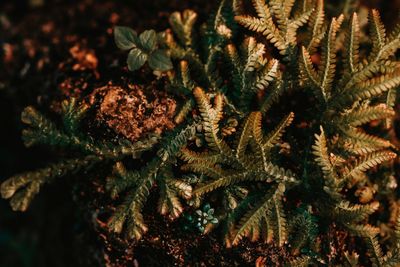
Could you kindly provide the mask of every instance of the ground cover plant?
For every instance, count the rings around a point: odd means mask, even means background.
[[[103,264],[121,266],[137,263],[146,266],[180,265],[198,266],[202,262],[187,248],[171,249],[175,242],[190,243],[192,238],[201,244],[201,249],[213,249],[220,252],[211,264],[217,265],[282,266],[398,266],[400,262],[400,216],[396,169],[398,142],[393,133],[400,73],[396,54],[400,46],[400,23],[390,31],[386,29],[377,10],[369,10],[367,15],[349,12],[350,6],[334,18],[327,15],[324,0],[252,0],[222,0],[207,21],[199,21],[197,13],[189,9],[169,14],[169,28],[160,32],[151,29],[138,32],[128,26],[117,26],[112,30],[116,46],[125,53],[127,70],[131,71],[128,82],[103,84],[87,94],[68,95],[54,105],[55,116],[47,114],[32,106],[25,107],[20,119],[26,126],[21,135],[26,146],[50,146],[52,150],[62,151],[61,156],[45,167],[13,176],[1,183],[1,196],[9,200],[13,210],[25,212],[38,193],[59,178],[74,175],[91,181],[95,186],[78,189],[102,198],[88,206],[106,248]],[[137,259],[143,246],[160,247],[167,250],[167,255]],[[167,234],[161,245],[147,245],[158,241],[151,232],[159,219],[166,223],[160,231]],[[230,253],[239,253],[247,249],[250,256],[227,259]],[[88,62],[77,67],[90,67]]]

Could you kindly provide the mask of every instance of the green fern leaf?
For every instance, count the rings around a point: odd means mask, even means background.
[[[349,69],[352,74],[358,70],[359,62],[359,58],[360,36],[360,27],[358,17],[356,13],[354,13],[352,17],[350,30],[346,37],[346,53],[344,63],[347,69]]]
[[[347,140],[349,140],[349,144],[347,145],[346,149],[356,154],[366,154],[370,153],[387,148],[391,147],[393,145],[389,141],[372,135],[370,135],[359,129],[350,128],[345,130],[344,133]]]
[[[358,222],[362,221],[377,210],[379,206],[379,202],[374,202],[370,204],[360,205],[359,204],[353,205],[346,201],[342,201],[337,205],[335,207],[334,213],[336,218],[343,223]]]
[[[370,14],[369,20],[370,22],[370,26],[372,38],[373,45],[372,50],[370,57],[373,59],[377,58],[380,52],[385,45],[386,41],[386,31],[381,19],[379,12],[377,10],[373,9]]]
[[[289,261],[289,263],[285,264],[285,267],[307,267],[311,265],[312,261],[311,257],[309,256],[301,256]]]
[[[127,171],[125,167],[122,163],[123,162],[117,162],[114,166],[113,172],[113,176],[108,178],[107,181],[106,188],[108,192],[109,190],[113,199],[117,197],[120,193],[137,184],[135,183],[140,179],[140,175],[138,172],[134,171]]]
[[[392,160],[393,159],[397,156],[395,153],[388,151],[382,151],[378,152],[374,152],[367,155],[359,158],[352,164],[347,166],[344,171],[343,177],[343,181],[349,181],[352,177],[356,177],[367,170],[376,166],[386,161]]]
[[[336,36],[339,29],[341,25],[343,20],[343,15],[338,18],[333,18],[325,41],[325,45],[323,46],[322,57],[321,61],[322,63],[319,69],[319,75],[321,78],[320,88],[325,100],[327,100],[331,97],[332,85],[333,80],[335,75],[336,63]]]
[[[256,81],[255,86],[258,90],[263,90],[267,88],[271,82],[275,79],[276,79],[279,65],[279,61],[277,60],[270,60],[268,64],[264,66],[264,67],[260,72],[258,76]]]
[[[324,25],[325,21],[324,2],[323,0],[317,0],[316,2],[316,6],[313,11],[310,17],[309,24],[308,22],[307,39],[308,43],[306,47],[306,49],[309,54],[313,54],[316,50],[316,49],[321,42],[325,34]]]
[[[368,123],[374,120],[380,120],[387,119],[392,117],[396,114],[393,109],[389,108],[384,104],[382,104],[372,107],[366,106],[368,107],[362,107],[354,111],[348,113],[340,117],[340,121],[337,123],[344,125],[350,125],[354,127],[360,126],[364,124]]]
[[[312,147],[314,156],[317,158],[315,159],[317,163],[321,168],[324,175],[324,177],[327,181],[329,186],[331,187],[335,187],[337,179],[338,179],[337,174],[331,161],[330,158],[328,151],[327,143],[324,131],[322,127],[321,128],[321,134],[319,135],[315,135],[316,140],[314,145]]]
[[[52,164],[47,167],[38,170],[17,175],[10,178],[3,182],[0,189],[1,195],[3,198],[7,199],[11,198],[10,204],[13,210],[17,211],[25,211],[35,196],[39,191],[41,186],[46,183],[52,182],[56,178],[75,173],[84,168],[89,170],[93,164],[100,160],[98,157],[92,156],[88,156],[84,158],[78,159],[65,160],[55,164]]]
[[[273,205],[272,201],[273,197],[277,194],[281,195],[285,190],[283,183],[278,186],[274,187],[251,209],[241,218],[239,222],[237,227],[231,235],[231,242],[233,245],[237,245],[243,237],[248,236],[258,237],[260,232],[260,228],[261,222],[266,216],[268,217],[272,211]],[[280,224],[277,228],[284,228],[286,227]],[[277,224],[285,222],[284,220],[280,220]],[[279,213],[277,217],[281,217]],[[282,232],[280,237],[283,237]]]

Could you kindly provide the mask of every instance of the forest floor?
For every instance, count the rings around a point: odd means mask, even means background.
[[[179,0],[173,1],[166,0],[148,1],[143,0],[105,1],[84,0],[80,1],[54,0],[45,2],[44,6],[32,6],[26,1],[0,1],[0,117],[2,136],[0,143],[0,180],[13,174],[43,166],[56,154],[43,148],[25,149],[20,137],[23,126],[20,122],[20,113],[26,105],[38,105],[42,108],[57,111],[57,103],[62,99],[74,96],[82,97],[89,96],[95,89],[110,84],[125,85],[132,78],[125,67],[125,55],[116,48],[112,35],[114,25],[126,25],[140,32],[150,28],[160,31],[166,28],[169,14],[177,10],[192,9],[199,13],[201,21],[216,7],[217,1],[194,0],[188,1]],[[145,218],[149,225],[150,231],[144,240],[134,245],[117,239],[110,240],[99,222],[93,222],[87,211],[106,204],[100,185],[92,184],[94,190],[88,193],[74,185],[76,178],[62,180],[45,188],[25,214],[13,213],[6,201],[0,200],[0,266],[97,266],[103,264],[118,266],[161,266],[180,266],[184,263],[193,266],[252,266],[263,257],[268,257],[271,261],[269,266],[278,265],[286,256],[283,250],[265,245],[245,243],[238,248],[227,250],[217,241],[218,237],[213,235],[205,237],[196,233],[181,231],[183,221],[172,223],[157,215],[149,214]],[[393,7],[387,3],[396,4],[400,1],[387,1],[381,6],[378,1],[369,1],[370,6],[388,11],[382,13],[386,22],[393,20]],[[137,84],[148,84],[152,82],[138,77]],[[154,205],[155,200],[150,200],[148,205]]]

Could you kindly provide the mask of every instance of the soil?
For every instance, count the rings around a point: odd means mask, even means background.
[[[2,133],[0,149],[0,179],[27,170],[31,170],[43,166],[59,154],[41,147],[27,150],[23,145],[20,136],[22,126],[18,116],[26,105],[34,105],[45,111],[58,111],[60,100],[71,97],[87,98],[100,107],[96,118],[117,134],[134,141],[142,134],[149,132],[162,132],[174,127],[172,116],[176,102],[163,93],[143,94],[141,85],[161,86],[140,73],[133,76],[125,66],[126,54],[117,50],[112,37],[112,28],[116,25],[130,26],[139,32],[151,28],[162,31],[166,27],[169,14],[174,11],[190,8],[199,13],[199,20],[204,20],[215,8],[218,1],[190,0],[160,0],[154,1],[136,0],[102,1],[86,0],[78,1],[66,0],[20,1],[2,0],[0,5],[0,118]],[[244,243],[235,249],[225,249],[217,235],[204,236],[192,231],[182,231],[185,221],[170,222],[163,217],[150,213],[145,215],[150,231],[142,241],[135,243],[125,241],[118,237],[109,235],[102,220],[93,220],[93,215],[100,210],[112,209],[100,183],[91,182],[82,174],[77,177],[67,177],[52,185],[46,186],[26,213],[12,213],[6,200],[0,200],[0,266],[229,266],[254,266],[256,262],[269,266],[279,266],[288,256],[284,250],[265,244]],[[132,114],[121,107],[121,102],[109,102],[111,93],[125,103],[130,102],[138,111]],[[387,0],[382,7],[379,1],[369,1],[370,6],[386,10],[398,10],[389,5]],[[333,232],[335,243],[341,244],[346,237]],[[383,16],[386,21],[393,21],[393,12],[385,12]],[[157,200],[151,199],[146,210],[151,210]],[[139,132],[131,131],[139,125],[143,126]],[[400,1],[393,1],[394,6]]]

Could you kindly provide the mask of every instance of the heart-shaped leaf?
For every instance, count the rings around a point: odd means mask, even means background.
[[[144,65],[148,58],[148,55],[143,52],[139,49],[137,48],[133,48],[128,55],[127,63],[130,71],[134,71],[139,69]]]
[[[141,47],[148,52],[152,52],[156,47],[157,41],[157,35],[155,31],[153,30],[147,30],[142,33],[141,33],[139,37],[140,41]]]
[[[136,47],[138,40],[137,34],[135,31],[128,27],[120,26],[116,26],[114,29],[114,36],[115,42],[118,48],[122,50],[128,50],[133,48]]]
[[[149,60],[149,66],[154,70],[162,71],[166,71],[172,69],[173,67],[170,57],[167,54],[165,50],[157,50],[150,55]]]

